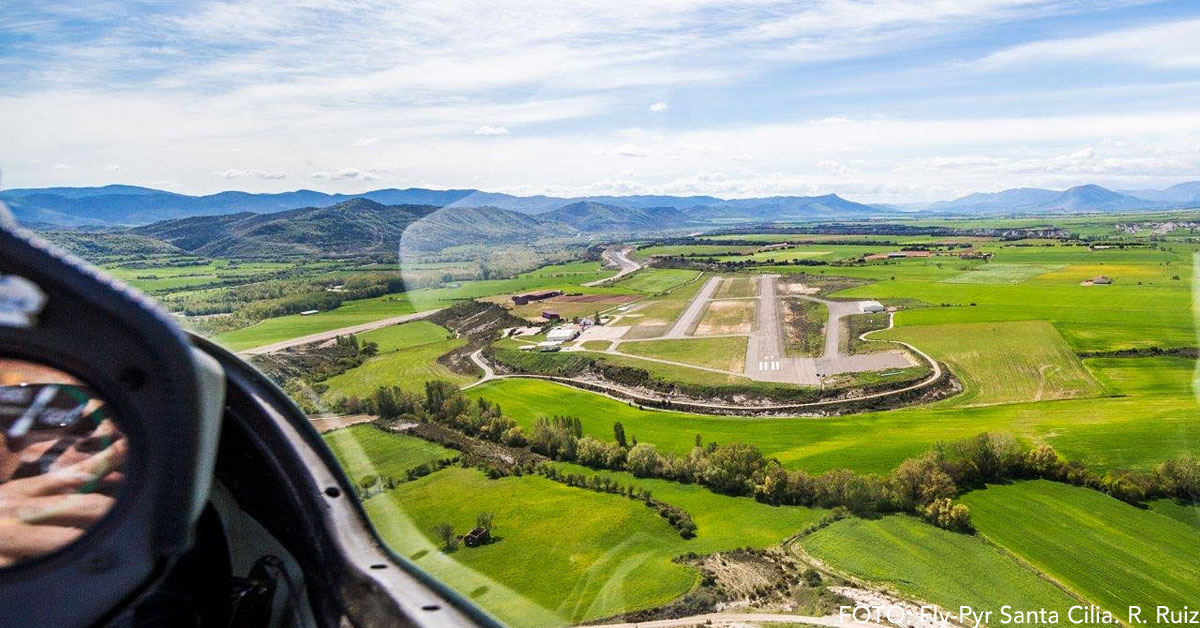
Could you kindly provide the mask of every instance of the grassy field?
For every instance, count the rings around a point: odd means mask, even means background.
[[[724,278],[714,294],[714,298],[718,299],[741,298],[752,297],[756,296],[758,287],[757,276],[749,277],[730,277]]]
[[[888,472],[905,458],[917,455],[939,441],[970,437],[985,431],[1012,433],[1029,442],[1051,444],[1068,459],[1084,461],[1098,469],[1118,467],[1147,467],[1194,450],[1194,444],[1200,441],[1200,422],[1196,421],[1192,388],[1194,360],[1179,358],[1126,358],[1116,370],[1101,361],[1089,361],[1088,367],[1101,378],[1118,376],[1143,359],[1143,368],[1156,371],[1140,391],[1131,387],[1127,396],[1090,398],[966,407],[944,404],[829,418],[763,419],[723,417],[638,409],[630,405],[566,386],[534,380],[508,380],[485,383],[468,391],[473,396],[482,396],[502,404],[506,413],[528,428],[539,417],[567,413],[581,418],[584,432],[611,441],[613,421],[621,421],[628,432],[638,434],[640,440],[683,455],[692,448],[692,436],[700,432],[706,440],[753,443],[785,465],[815,471],[844,467],[866,472]]]
[[[956,405],[978,405],[1088,397],[1100,395],[1102,390],[1063,340],[1057,330],[1047,322],[1032,321],[1028,322],[956,324],[898,328],[873,334],[872,338],[908,341],[948,366],[964,383],[965,391],[949,403]]]
[[[371,425],[356,425],[325,433],[323,437],[338,459],[349,478],[354,482],[367,475],[393,476],[402,479],[408,470],[423,464],[457,457],[458,453],[422,439],[405,435],[385,432]]]
[[[795,507],[772,507],[750,499],[721,496],[702,488],[660,480],[637,479],[626,473],[602,472],[624,484],[636,484],[649,489],[656,498],[694,513],[698,536],[687,541],[643,504],[623,497],[572,488],[538,477],[525,476],[488,480],[478,471],[451,467],[369,500],[366,505],[369,515],[392,548],[436,576],[441,577],[505,621],[517,626],[543,626],[585,621],[627,610],[662,604],[689,590],[699,580],[696,570],[670,560],[687,552],[705,553],[748,546],[763,547],[774,545],[824,515],[824,510]],[[480,548],[460,548],[449,555],[434,546],[430,529],[445,520],[461,531],[468,529],[479,511],[495,512],[497,542]],[[592,473],[583,467],[561,465],[566,471]]]
[[[741,373],[745,365],[747,339],[743,337],[720,337],[714,338],[673,339],[622,343],[617,350],[629,354],[691,364]]]
[[[694,279],[700,274],[696,271],[673,269],[644,268],[614,283],[614,287],[616,287],[643,293],[656,294],[676,287]]]
[[[960,605],[992,610],[1008,604],[1018,608],[1040,608],[1055,609],[1064,614],[1075,600],[1028,568],[977,537],[946,531],[907,515],[895,515],[872,520],[853,518],[839,521],[802,539],[799,544],[810,554],[823,562],[858,578],[896,592],[908,598],[935,603],[956,612]]]
[[[1031,264],[1003,264],[993,263],[981,265],[959,275],[943,280],[948,283],[985,284],[1017,284],[1033,277],[1060,269],[1063,265]]]
[[[1200,530],[1200,504],[1187,504],[1171,499],[1162,499],[1153,501],[1149,505],[1153,511]]]
[[[753,329],[754,325],[756,301],[751,299],[737,299],[735,300],[715,300],[708,303],[692,335],[698,336],[732,334],[749,334]]]
[[[379,353],[359,366],[323,381],[330,388],[325,394],[326,399],[352,396],[365,397],[381,386],[397,386],[413,392],[421,392],[427,380],[442,379],[461,385],[474,381],[475,378],[453,372],[438,362],[437,358],[464,344],[466,339],[455,339],[448,330],[427,321],[416,321],[359,334],[360,342],[376,342],[379,346]]]
[[[1155,625],[1154,606],[1163,605],[1178,609],[1195,602],[1200,588],[1200,567],[1195,560],[1195,551],[1200,545],[1200,530],[1155,512],[1140,510],[1095,491],[1046,481],[1032,481],[992,487],[963,496],[962,501],[970,507],[974,524],[982,534],[1031,563],[1072,590],[1123,618],[1129,606],[1141,606],[1149,625]]]
[[[565,486],[537,476],[507,477],[491,481],[478,470],[450,467],[369,500],[365,509],[389,546],[435,577],[443,579],[503,621],[514,626],[548,626],[572,623],[665,603],[689,590],[699,580],[696,571],[670,561],[686,544],[668,523],[642,504],[618,495],[601,494]],[[432,528],[447,521],[461,534],[472,527],[479,511],[494,513],[496,542],[477,548],[460,547],[449,555],[434,545]]]

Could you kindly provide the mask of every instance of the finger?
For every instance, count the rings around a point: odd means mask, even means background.
[[[29,498],[7,507],[0,506],[0,517],[16,520],[31,524],[73,527],[84,529],[93,524],[110,510],[114,502],[113,498],[100,494],[92,493],[82,494],[70,494]]]
[[[31,496],[57,494],[78,491],[87,484],[95,482],[104,476],[121,469],[125,462],[127,451],[126,441],[122,439],[103,451],[73,465],[61,469],[53,470],[40,476],[8,482],[4,487],[13,490],[13,485],[22,482],[20,489],[23,494]]]
[[[56,550],[72,542],[82,534],[83,530],[70,527],[33,525],[11,520],[9,521],[0,521],[0,564],[10,564],[21,560],[46,554]]]

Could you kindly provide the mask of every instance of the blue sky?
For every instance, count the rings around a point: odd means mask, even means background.
[[[306,188],[348,192],[381,187],[472,187],[517,193],[700,193],[731,197],[835,192],[855,200],[905,202],[1024,186],[1063,188],[1085,182],[1128,190],[1200,179],[1200,9],[1198,3],[1064,0],[908,0],[776,2],[771,0],[405,1],[55,2],[9,1],[0,17],[0,161],[6,187],[131,183],[196,194],[222,190],[275,191]]]

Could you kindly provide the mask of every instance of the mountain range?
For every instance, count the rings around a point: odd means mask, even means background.
[[[437,190],[418,188],[375,190],[352,195],[303,190],[280,193],[253,193],[229,191],[203,196],[192,196],[138,186],[63,187],[4,190],[0,195],[19,221],[28,225],[64,227],[139,226],[170,219],[246,213],[271,214],[295,209],[331,207],[358,198],[389,206],[431,206],[445,208],[486,208],[539,216],[555,221],[565,220],[581,231],[636,231],[651,226],[737,222],[765,222],[789,220],[894,217],[900,212],[916,211],[952,215],[1038,214],[1180,208],[1200,205],[1200,180],[1161,189],[1114,191],[1095,185],[1081,185],[1062,191],[1037,188],[1018,188],[988,193],[975,193],[954,200],[902,205],[862,204],[834,196],[784,196],[730,200],[709,196],[678,196],[650,195],[574,197],[520,196],[469,189]],[[620,212],[603,211],[607,207],[623,208]]]

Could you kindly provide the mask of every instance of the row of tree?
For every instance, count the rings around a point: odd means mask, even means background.
[[[536,467],[534,471],[549,479],[571,486],[603,493],[622,495],[630,499],[641,501],[648,507],[654,509],[656,513],[674,527],[684,539],[695,538],[697,527],[689,513],[680,508],[653,498],[651,491],[629,484],[622,484],[610,477],[593,474],[566,473],[551,464],[543,463]]]
[[[1133,504],[1162,496],[1200,503],[1200,459],[1188,456],[1165,462],[1150,470],[1112,470],[1101,473],[1091,471],[1082,463],[1064,461],[1049,444],[1027,447],[1009,435],[984,433],[969,439],[937,444],[919,456],[905,460],[886,476],[856,473],[842,468],[818,474],[783,468],[777,460],[767,458],[756,446],[744,443],[705,443],[698,433],[692,450],[684,455],[660,451],[652,444],[640,443],[615,422],[612,442],[583,434],[583,423],[578,417],[560,416],[539,419],[528,432],[502,413],[500,406],[480,397],[473,402],[448,382],[428,382],[423,397],[395,389],[375,391],[382,417],[439,422],[474,437],[517,447],[525,447],[552,460],[575,462],[591,468],[627,471],[637,477],[650,477],[703,485],[718,493],[752,497],[772,505],[797,505],[847,509],[856,516],[890,512],[912,512],[945,529],[970,531],[969,510],[953,501],[958,494],[995,482],[1019,479],[1048,479],[1096,489]]]

